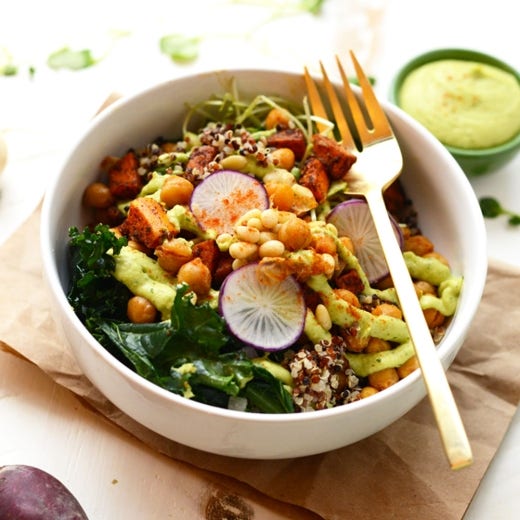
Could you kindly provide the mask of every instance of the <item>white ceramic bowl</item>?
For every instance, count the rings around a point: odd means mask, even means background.
[[[237,70],[205,73],[166,82],[115,103],[93,120],[71,152],[45,197],[41,222],[41,241],[44,277],[49,287],[50,304],[79,365],[89,379],[107,398],[128,415],[157,433],[191,447],[219,454],[247,458],[270,459],[311,455],[348,445],[376,433],[401,417],[425,396],[425,389],[418,371],[375,396],[337,408],[297,414],[258,414],[222,409],[198,403],[170,393],[145,380],[119,362],[94,340],[68,304],[65,293],[68,282],[66,255],[69,226],[80,226],[85,222],[80,201],[84,188],[97,177],[100,160],[107,155],[121,153],[131,146],[141,146],[163,134],[174,135],[180,128],[186,102],[195,102],[229,90],[231,79],[235,78],[243,99],[260,93],[278,95],[301,102],[305,93],[303,76],[277,71]],[[400,141],[404,157],[403,182],[418,211],[423,231],[449,260],[454,271],[464,276],[464,285],[457,312],[438,350],[445,369],[449,366],[463,343],[481,298],[487,269],[484,224],[476,198],[466,177],[456,162],[441,144],[403,112],[391,105],[383,103]]]

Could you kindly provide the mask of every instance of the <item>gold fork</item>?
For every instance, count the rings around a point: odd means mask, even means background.
[[[383,197],[384,190],[400,175],[403,163],[402,156],[397,140],[368,80],[354,54],[350,52],[362,94],[365,111],[371,121],[369,126],[340,61],[336,58],[351,119],[359,143],[357,147],[333,84],[329,79],[322,63],[320,63],[324,86],[343,145],[358,157],[347,177],[349,193],[364,196],[369,206],[378,235],[421,369],[423,378],[430,400],[446,454],[452,469],[458,469],[472,464],[471,449],[443,367],[439,358],[399,245],[395,237]],[[331,120],[322,101],[316,84],[305,67],[304,75],[312,111],[316,117],[318,131],[324,131],[327,127],[325,121]]]

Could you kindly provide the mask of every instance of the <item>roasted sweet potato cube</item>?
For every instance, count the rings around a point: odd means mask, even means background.
[[[227,254],[220,254],[218,260],[217,265],[213,274],[212,279],[212,284],[214,288],[219,289],[221,285],[224,281],[228,274],[230,274],[233,270],[233,258]]]
[[[308,188],[313,193],[314,197],[318,203],[324,202],[327,196],[330,184],[330,181],[325,167],[317,157],[310,157],[305,163],[299,182],[299,184]]]
[[[134,200],[130,203],[128,214],[126,219],[121,225],[121,229],[122,233],[143,244],[150,249],[154,249],[162,243],[167,238],[171,237],[174,232],[174,228],[168,219],[166,212],[162,205],[154,199],[147,197],[141,197]]]
[[[219,260],[220,255],[220,251],[215,241],[210,239],[195,243],[192,248],[192,252],[194,257],[199,257],[203,263],[205,265],[209,268],[211,273],[214,274],[216,270]]]
[[[358,273],[355,269],[350,269],[338,277],[336,281],[338,288],[342,289],[346,289],[357,295],[361,293],[364,289],[364,285]]]
[[[333,139],[319,134],[314,134],[312,138],[313,147],[313,151],[315,155],[325,166],[329,175],[332,179],[339,179],[345,176],[357,159],[355,155],[342,146]]]
[[[305,153],[307,144],[305,136],[300,129],[285,128],[271,135],[267,139],[268,146],[276,148],[288,148],[292,150],[297,161],[301,160]]]
[[[142,187],[142,179],[138,172],[139,162],[137,157],[134,151],[129,151],[112,165],[108,171],[109,187],[110,191],[114,197],[120,200],[132,199],[138,195]]]

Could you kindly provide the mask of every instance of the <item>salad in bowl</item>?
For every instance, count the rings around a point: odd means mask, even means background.
[[[167,390],[207,404],[253,412],[276,413],[306,412],[338,406],[371,396],[405,378],[418,364],[366,202],[349,194],[349,170],[357,157],[337,143],[333,124],[319,134],[308,109],[262,94],[244,103],[237,88],[228,93],[188,107],[181,136],[161,136],[139,148],[131,146],[120,156],[107,156],[100,161],[101,176],[86,187],[82,202],[91,213],[90,224],[81,230],[71,227],[71,283],[68,298],[78,315],[101,344],[140,375]],[[452,274],[448,261],[420,231],[414,207],[398,180],[385,193],[394,228],[434,340],[440,341],[456,308],[463,278]]]
[[[341,146],[332,123],[321,133],[308,107],[303,75],[278,71],[234,70],[202,73],[169,81],[115,102],[94,119],[71,152],[47,192],[42,210],[41,239],[44,277],[56,318],[82,372],[116,407],[145,426],[167,438],[209,452],[247,458],[279,458],[308,455],[351,444],[388,426],[418,403],[426,394],[407,329],[365,201],[348,193],[349,169],[357,158]],[[396,107],[383,103],[403,152],[403,175],[385,193],[385,202],[444,368],[450,365],[463,342],[480,300],[486,273],[484,223],[468,179],[448,152],[424,129]]]

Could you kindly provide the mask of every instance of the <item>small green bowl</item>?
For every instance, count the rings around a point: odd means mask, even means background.
[[[520,132],[514,137],[505,143],[488,148],[476,149],[457,148],[452,146],[444,145],[457,161],[468,176],[474,176],[484,174],[496,170],[513,159],[520,150]],[[447,59],[481,62],[498,68],[510,73],[515,76],[520,84],[520,73],[508,64],[490,55],[471,50],[452,48],[447,48],[427,52],[416,57],[404,65],[398,72],[391,84],[389,97],[391,102],[400,107],[399,96],[401,87],[405,79],[414,69],[430,62]]]

